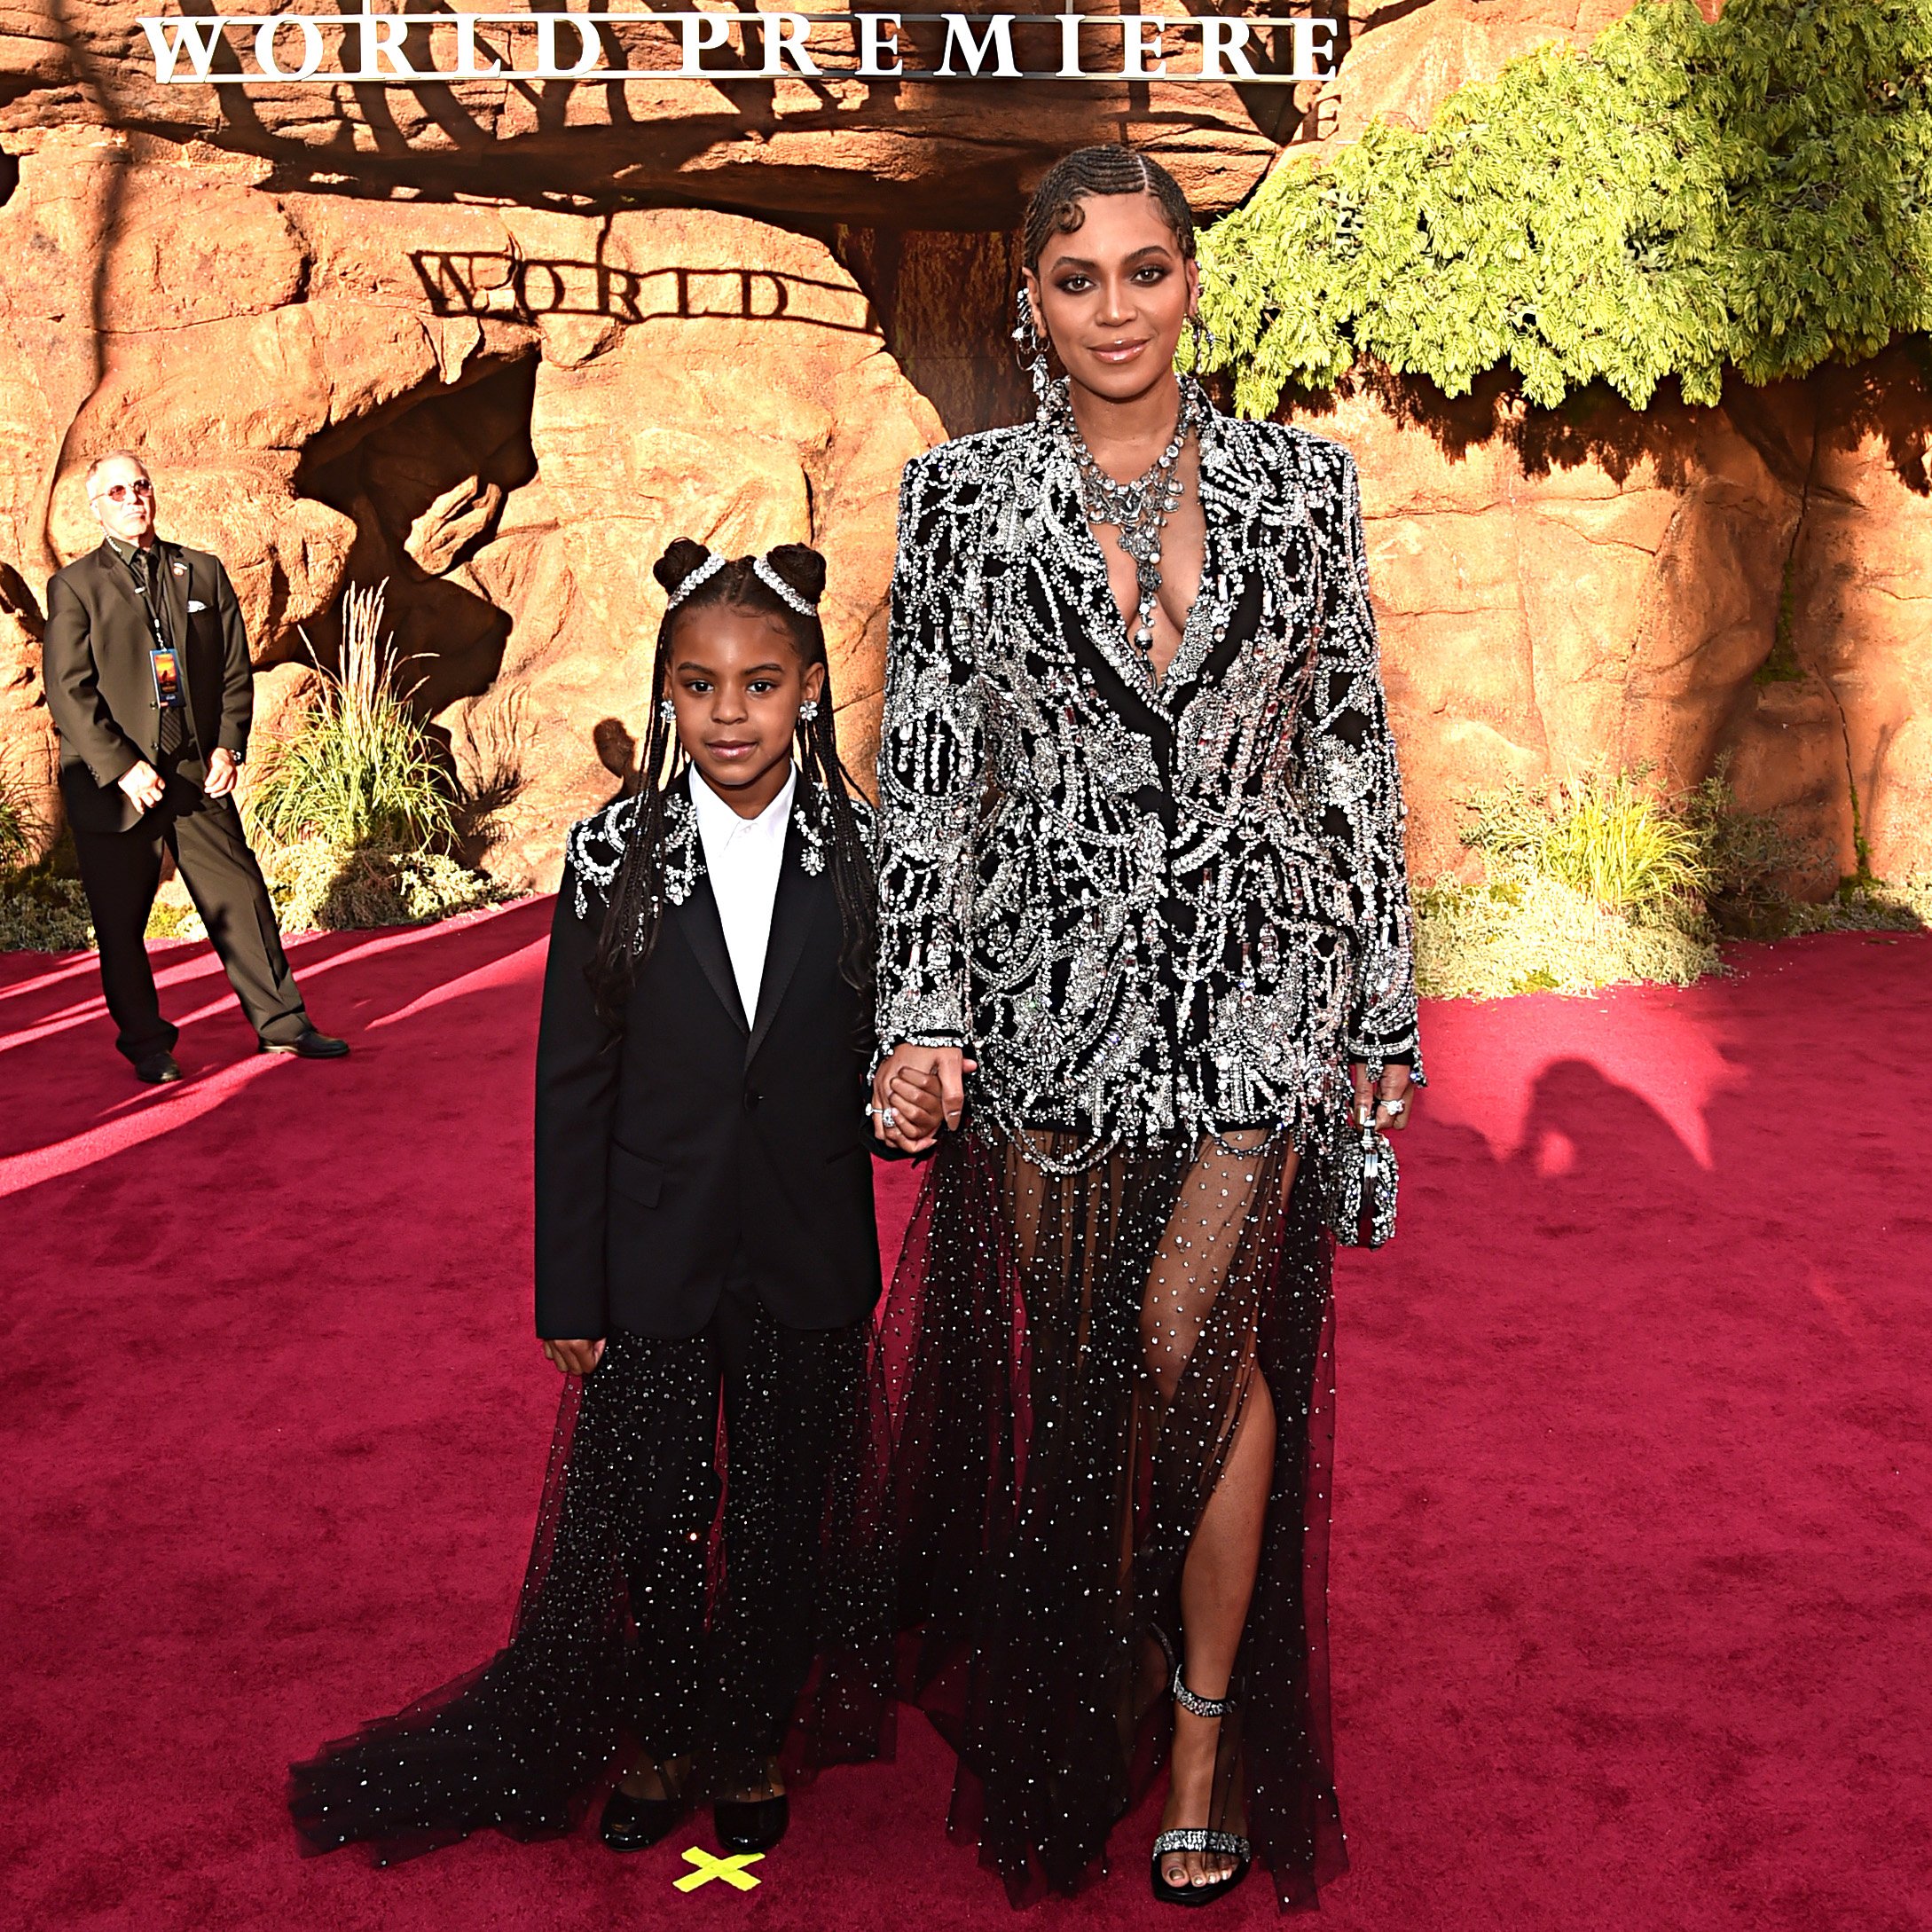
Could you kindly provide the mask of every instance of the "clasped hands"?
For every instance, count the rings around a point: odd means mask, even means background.
[[[142,758],[115,781],[129,799],[143,811],[152,810],[162,802],[166,786],[153,764]],[[208,759],[203,791],[207,797],[218,798],[231,795],[235,790],[240,769],[234,754],[225,748],[216,748]]]
[[[900,1048],[882,1064],[874,1081],[874,1098],[867,1111],[882,1142],[907,1152],[921,1152],[935,1143],[941,1121],[956,1127],[963,1104],[962,1072],[971,1071],[975,1063],[964,1061],[957,1049]],[[565,1375],[589,1376],[598,1366],[607,1344],[603,1339],[548,1339],[542,1341],[544,1356]],[[891,1120],[884,1119],[883,1109],[892,1109]]]
[[[976,1070],[977,1063],[965,1057],[961,1048],[902,1044],[892,1050],[875,1072],[869,1112],[880,1141],[902,1151],[916,1155],[934,1146],[941,1126],[956,1130],[963,1115],[965,1075]]]
[[[875,1075],[868,1111],[879,1140],[907,1153],[921,1153],[935,1144],[941,1126],[956,1130],[964,1111],[963,1079],[978,1066],[958,1048],[900,1045],[882,1062]],[[1376,1082],[1370,1081],[1367,1067],[1359,1064],[1350,1065],[1357,1121],[1388,1131],[1404,1128],[1411,1116],[1414,1088],[1409,1067],[1388,1064]],[[565,1374],[588,1375],[596,1368],[606,1346],[602,1339],[545,1340],[544,1355]]]

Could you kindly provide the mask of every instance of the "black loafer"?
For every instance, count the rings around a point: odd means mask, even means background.
[[[322,1033],[310,1026],[292,1041],[280,1042],[261,1041],[261,1050],[267,1053],[290,1055],[308,1059],[333,1059],[346,1056],[350,1050],[346,1041]]]
[[[750,1802],[716,1802],[713,1806],[714,1826],[719,1843],[727,1851],[742,1853],[768,1851],[783,1838],[789,1825],[789,1801],[785,1794]]]
[[[164,1084],[180,1081],[183,1078],[182,1071],[170,1052],[165,1049],[161,1049],[143,1056],[133,1064],[136,1078],[146,1084]]]
[[[672,1831],[689,1809],[687,1801],[682,1798],[648,1799],[628,1795],[618,1787],[610,1793],[602,1813],[599,1832],[603,1842],[616,1852],[629,1852],[643,1850],[656,1843]]]

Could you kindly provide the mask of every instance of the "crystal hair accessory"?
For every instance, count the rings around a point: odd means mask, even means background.
[[[724,569],[728,560],[722,553],[710,552],[703,562],[695,567],[667,596],[666,612],[676,608],[687,598],[703,583]]]
[[[752,568],[754,574],[785,603],[802,615],[814,617],[818,611],[818,604],[808,600],[786,582],[764,554],[753,558]]]

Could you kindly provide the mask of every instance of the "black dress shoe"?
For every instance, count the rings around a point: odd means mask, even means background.
[[[170,1051],[159,1049],[143,1056],[134,1063],[134,1071],[137,1079],[146,1084],[164,1084],[180,1081],[184,1076]]]
[[[310,1026],[290,1041],[261,1041],[261,1050],[266,1053],[292,1055],[307,1059],[332,1059],[345,1056],[350,1052],[347,1041],[324,1034]]]
[[[686,1798],[647,1799],[628,1795],[620,1787],[611,1791],[602,1813],[599,1832],[604,1843],[617,1852],[641,1850],[659,1842],[671,1831],[689,1809]]]
[[[713,1808],[714,1826],[719,1843],[727,1851],[742,1853],[768,1851],[783,1838],[789,1825],[789,1801],[785,1794],[750,1802],[715,1802]]]

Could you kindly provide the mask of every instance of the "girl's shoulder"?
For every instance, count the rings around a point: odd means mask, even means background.
[[[589,917],[591,900],[608,905],[640,802],[636,797],[625,797],[614,800],[593,814],[572,825],[565,839],[566,890],[574,879],[578,915]]]
[[[795,808],[809,832],[829,835],[832,805],[825,788],[814,778],[802,780],[796,796]],[[844,791],[861,840],[870,847],[876,839],[876,811],[871,803],[857,789],[849,787]]]

